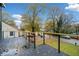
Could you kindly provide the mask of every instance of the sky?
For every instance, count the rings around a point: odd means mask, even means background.
[[[21,21],[20,21],[22,16],[21,15],[26,13],[28,5],[31,5],[28,3],[6,3],[5,5],[6,7],[2,9],[7,12],[14,18],[15,18],[15,21],[18,26],[19,26],[20,23],[21,25]],[[75,23],[79,23],[79,4],[77,3],[47,3],[46,6],[49,7],[57,6],[63,10],[65,12],[63,13],[69,14],[73,14],[74,20],[77,22]],[[41,18],[44,22],[47,18],[47,12],[49,11],[44,12],[46,13],[40,15]]]

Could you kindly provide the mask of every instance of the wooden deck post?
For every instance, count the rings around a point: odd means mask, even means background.
[[[25,34],[26,36],[25,37],[27,41],[27,32]]]
[[[35,33],[33,33],[34,37],[34,49],[36,49],[36,42]]]
[[[30,33],[28,33],[28,48],[30,48]]]
[[[58,35],[58,53],[60,53],[60,35]]]
[[[43,45],[45,45],[45,34],[43,32]]]

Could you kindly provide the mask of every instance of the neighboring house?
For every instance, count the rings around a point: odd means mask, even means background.
[[[3,22],[2,23],[2,39],[10,38],[19,37],[19,30],[16,28],[7,24]]]

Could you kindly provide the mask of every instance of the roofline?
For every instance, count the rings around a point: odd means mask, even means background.
[[[18,30],[19,30],[19,29],[15,27],[10,25],[11,24],[7,24],[7,23],[2,21],[2,22]]]

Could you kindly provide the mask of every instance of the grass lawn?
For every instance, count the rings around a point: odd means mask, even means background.
[[[61,41],[61,51],[71,56],[79,56],[79,46],[75,46],[75,45],[64,42]],[[58,47],[57,40],[53,39],[48,39],[47,41],[46,39],[46,44],[51,45],[49,46],[53,47],[57,49]],[[41,44],[42,44],[42,40],[38,39],[40,40],[36,40],[36,42],[37,46]]]

